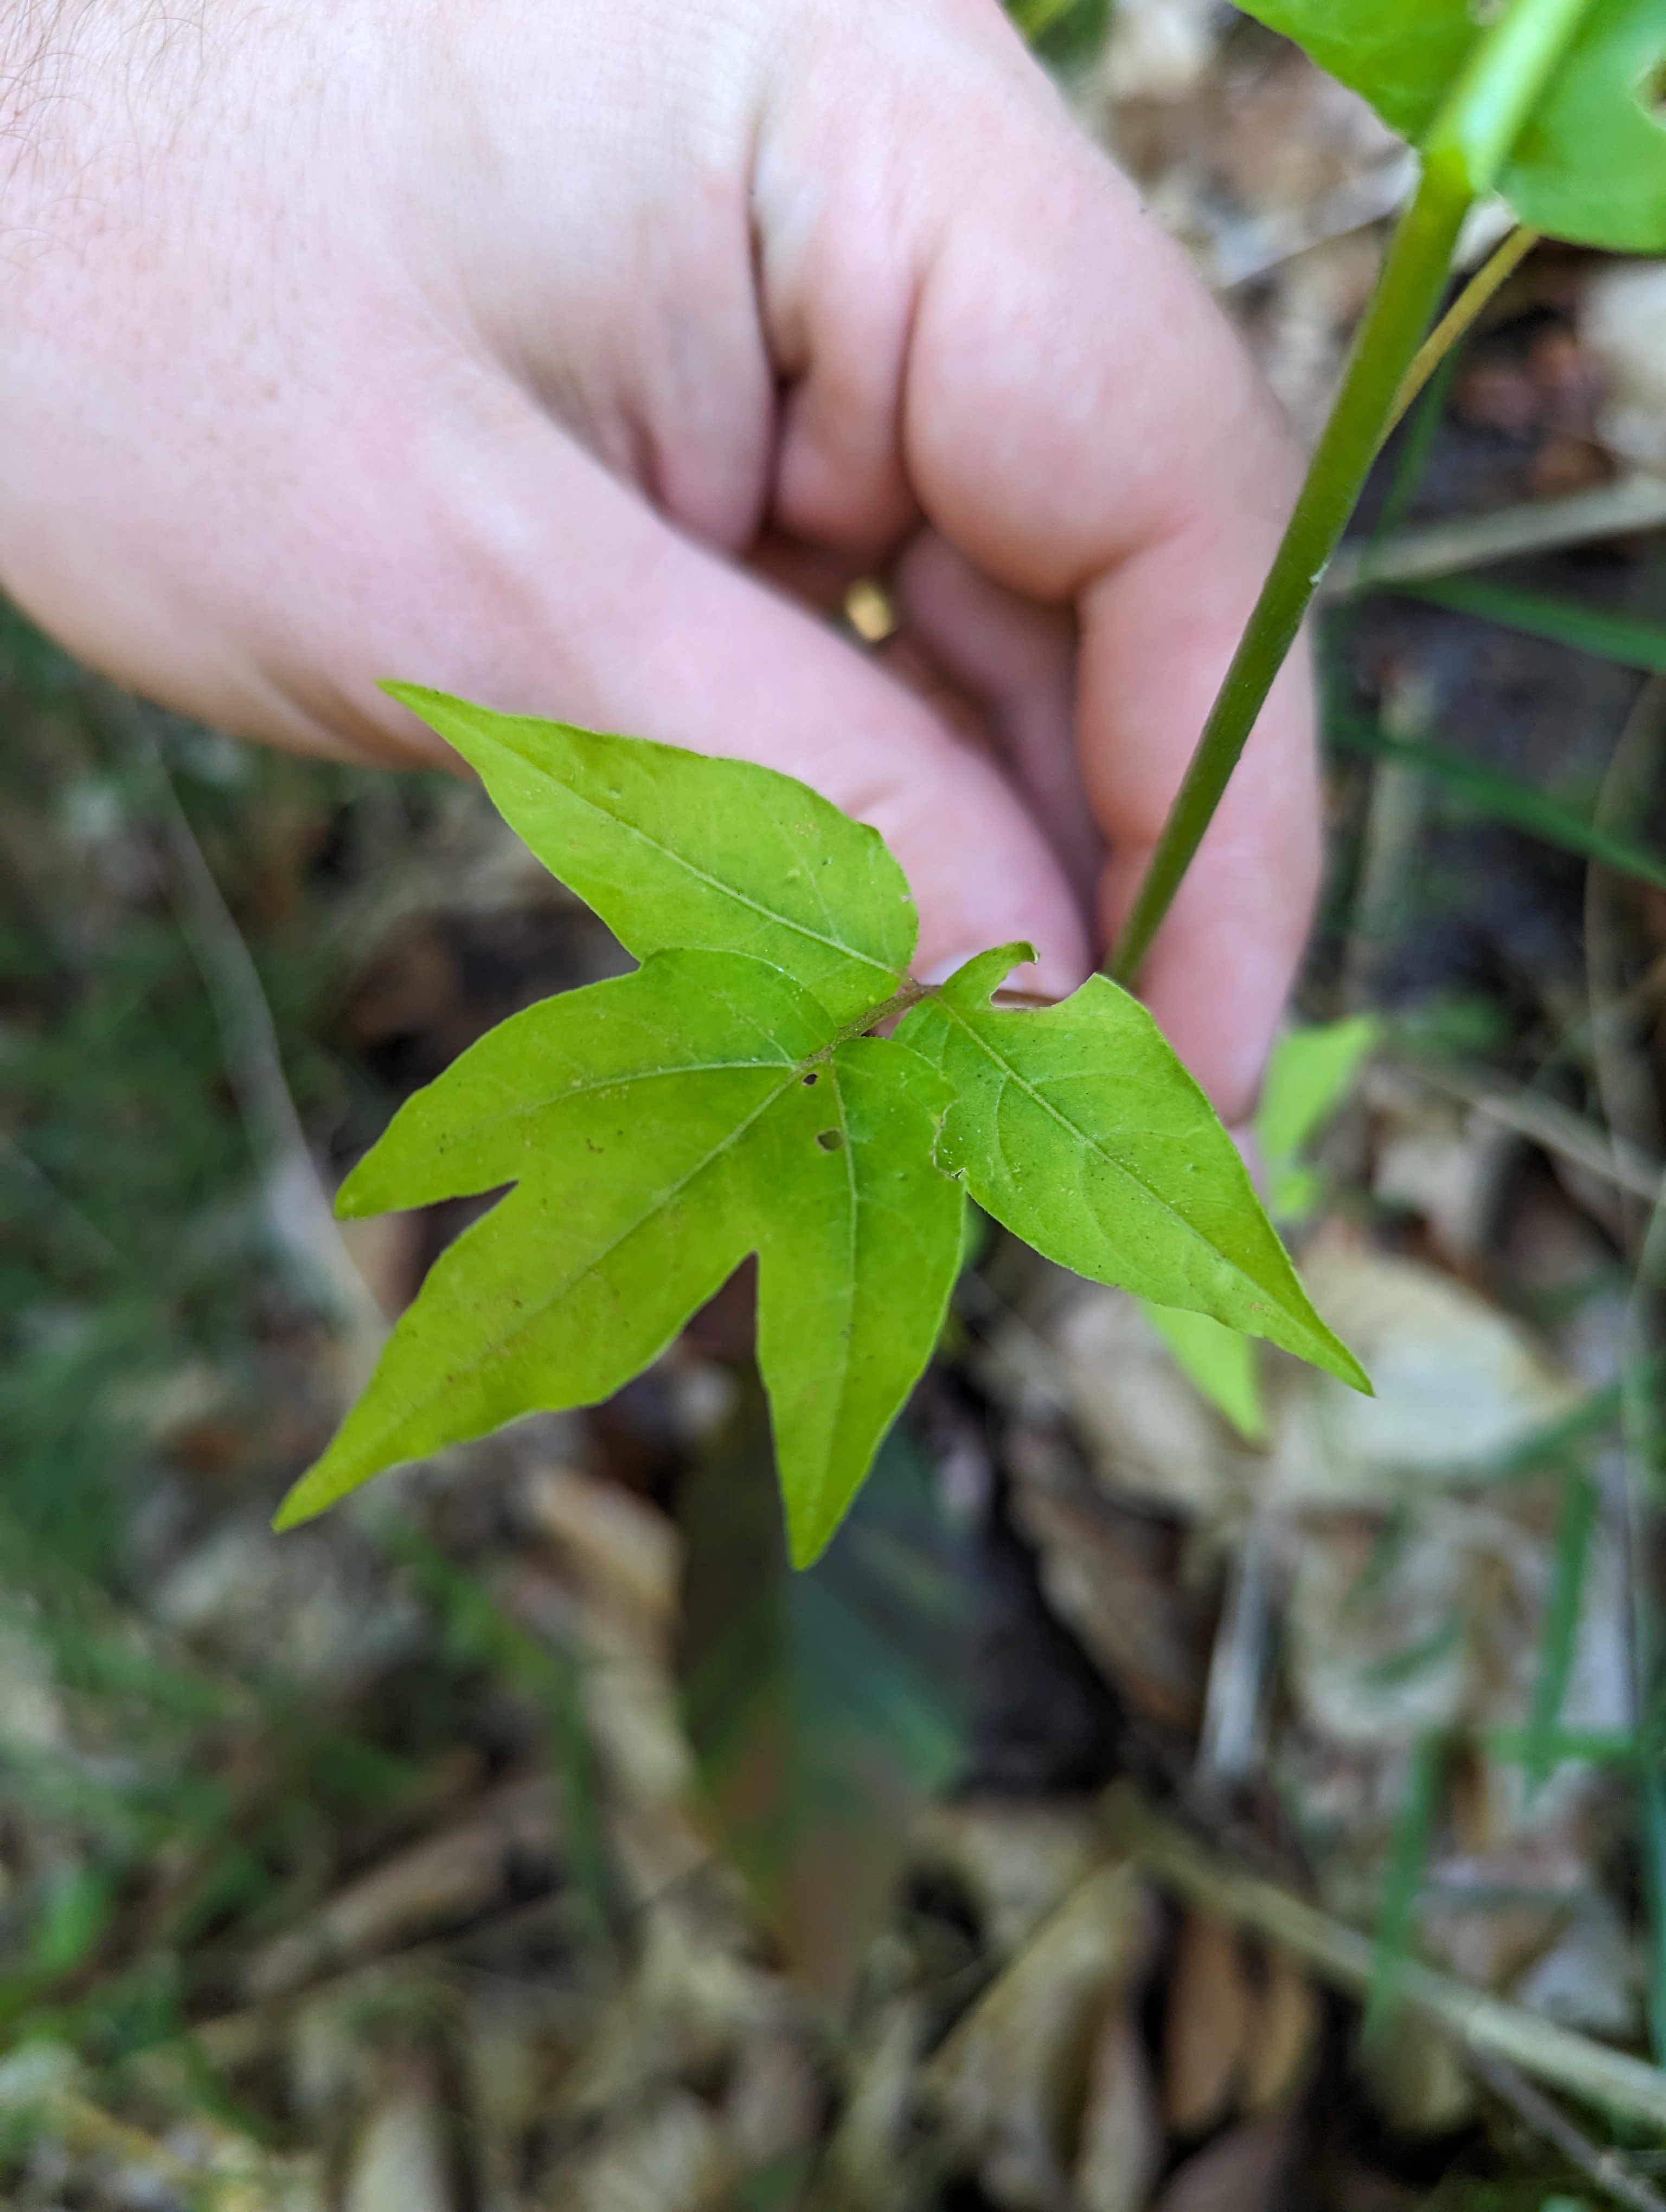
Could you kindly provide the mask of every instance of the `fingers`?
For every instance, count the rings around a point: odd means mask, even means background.
[[[1031,600],[992,582],[932,530],[918,534],[897,565],[895,584],[910,641],[923,647],[957,690],[981,708],[1010,781],[1044,832],[1084,914],[1091,913],[1105,848],[1087,802],[1073,740],[1077,685],[1075,623],[1067,610]]]
[[[1112,857],[1097,906],[1103,942],[1125,909],[1246,619],[1292,500],[1297,471],[1280,423],[1225,322],[1128,184],[1085,142],[1047,85],[1023,60],[997,8],[942,3],[915,11],[915,54],[893,73],[912,77],[914,129],[873,159],[908,221],[913,306],[902,332],[875,325],[886,271],[861,264],[861,227],[833,211],[790,265],[764,266],[793,300],[782,319],[812,327],[808,374],[848,378],[843,300],[864,300],[863,342],[903,345],[892,451],[867,489],[841,482],[830,457],[794,449],[823,417],[807,399],[787,426],[781,470],[787,528],[834,528],[879,503],[891,477],[900,477],[936,530],[977,572],[1025,599],[1074,605],[1081,645],[1075,712],[1081,779]],[[1316,809],[1306,679],[1296,670],[1283,680],[1146,972],[1152,1007],[1224,1111],[1247,1105],[1304,933],[1317,869]],[[812,112],[798,124],[817,162],[832,125]]]
[[[987,945],[1027,938],[1042,955],[1024,984],[1056,996],[1074,988],[1088,969],[1083,921],[1040,832],[994,768],[950,735],[923,703],[818,621],[678,532],[549,422],[530,401],[499,396],[477,420],[454,410],[442,434],[400,447],[385,483],[363,488],[379,517],[379,543],[404,549],[401,562],[356,605],[359,565],[344,562],[331,600],[271,678],[300,713],[316,716],[321,735],[358,720],[388,741],[413,742],[418,726],[373,689],[375,678],[394,674],[447,688],[505,709],[535,712],[763,763],[799,776],[882,832],[908,872],[921,918],[916,972],[938,975]],[[318,696],[316,671],[332,671],[331,696]]]

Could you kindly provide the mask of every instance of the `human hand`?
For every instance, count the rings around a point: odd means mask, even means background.
[[[0,185],[0,580],[46,627],[96,666],[193,714],[293,748],[410,763],[436,743],[374,685],[393,674],[514,708],[764,761],[800,775],[884,833],[908,870],[921,912],[921,973],[1014,937],[1040,948],[1026,987],[1059,995],[1079,982],[1130,899],[1289,508],[1295,476],[1286,434],[1229,331],[1128,183],[1086,143],[991,0],[449,1],[179,13],[131,0],[43,11],[3,0],[0,24],[11,170]],[[1229,1117],[1246,1109],[1306,927],[1319,849],[1306,674],[1288,667],[1146,968],[1145,991],[1172,1039]],[[964,742],[930,702],[780,589],[781,576],[843,579],[891,562],[910,647],[981,710],[995,756]]]

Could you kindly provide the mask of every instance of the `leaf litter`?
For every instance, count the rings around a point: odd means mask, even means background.
[[[1304,988],[1302,1036],[1371,1018],[1372,1057],[1270,1163],[1305,1281],[1378,1381],[1370,1406],[1272,1353],[1253,1358],[1265,1434],[1219,1419],[1134,1298],[1071,1283],[997,1237],[960,1288],[903,1441],[915,1460],[809,1616],[770,1529],[745,1274],[603,1413],[550,1415],[426,1455],[312,1532],[274,1543],[259,1517],[327,1443],[348,1383],[338,1310],[277,1255],[315,1235],[318,1210],[227,1091],[225,1024],[164,886],[190,860],[155,777],[154,743],[252,969],[321,1191],[337,1185],[401,1099],[505,1015],[620,973],[617,946],[466,792],[246,757],[195,732],[132,721],[17,626],[8,629],[0,1122],[9,1482],[3,1545],[0,2157],[19,2204],[417,2207],[1037,2204],[1068,2208],[1580,2204],[1651,2185],[1661,2130],[1602,2102],[1645,2051],[1651,1939],[1637,1804],[1639,1534],[1622,1423],[1627,1178],[1648,1139],[1614,1121],[1582,994],[1583,861],[1432,793],[1364,908],[1351,875],[1380,764],[1332,760],[1337,881]],[[1301,421],[1331,380],[1404,174],[1392,137],[1268,35],[1218,8],[1144,0],[1073,82],[1230,299]],[[1544,635],[1462,606],[1364,600],[1333,617],[1332,671],[1355,706],[1427,687],[1436,726],[1584,820],[1639,676],[1576,651],[1566,614],[1659,624],[1657,541],[1519,562],[1488,586],[1564,610]],[[1658,450],[1646,270],[1537,254],[1482,323],[1398,528],[1524,503],[1578,469],[1630,468]],[[1641,888],[1617,892],[1626,1005],[1619,1048],[1657,1085],[1662,918]],[[1432,1969],[1499,2002],[1574,2150],[1427,1999]],[[382,1243],[347,1243],[395,1316],[473,1203],[457,1196],[396,1215]],[[1128,1849],[1097,1793],[1124,1775],[1212,1841],[1225,1881],[1202,1895],[1174,1854]],[[1353,1980],[1325,1930],[1262,1920],[1251,1875],[1363,1944]],[[1553,338],[1598,392],[1578,421],[1546,402]],[[1657,811],[1608,826],[1659,850]]]

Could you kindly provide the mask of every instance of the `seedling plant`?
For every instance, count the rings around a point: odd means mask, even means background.
[[[1497,191],[1532,230],[1626,252],[1666,249],[1665,0],[1253,0],[1249,12],[1298,40],[1420,148],[1423,167],[1296,509],[1105,975],[1050,1008],[1002,1005],[1000,988],[1029,947],[994,946],[936,987],[909,976],[917,926],[906,879],[879,836],[787,775],[648,741],[504,714],[405,684],[389,688],[474,766],[504,817],[554,873],[587,901],[641,963],[633,974],[548,1000],[504,1022],[404,1107],[339,1194],[347,1217],[512,1188],[441,1256],[329,1449],[285,1500],[280,1526],[310,1518],[382,1468],[481,1436],[526,1413],[602,1400],[652,1361],[749,1255],[757,1255],[757,1341],[793,1562],[807,1566],[831,1537],[937,1342],[964,1249],[969,1199],[1056,1263],[1149,1300],[1178,1346],[1212,1327],[1267,1339],[1361,1389],[1367,1378],[1311,1306],[1229,1135],[1131,991],[1410,385],[1470,208]],[[1440,342],[1463,326],[1462,300]]]

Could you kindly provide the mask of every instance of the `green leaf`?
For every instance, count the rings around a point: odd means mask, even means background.
[[[895,1431],[880,1453],[872,1480],[813,1573],[789,1572],[763,1425],[755,1404],[744,1400],[739,1419],[688,1482],[678,1511],[686,1553],[683,1648],[684,1717],[717,1840],[741,1871],[797,1973],[835,2004],[850,1997],[868,1940],[883,1923],[905,1856],[909,1816],[925,1796],[951,1782],[965,1756],[970,1656],[967,1615],[954,1572],[953,1543],[927,1470],[904,1431]]]
[[[922,1003],[894,1039],[863,1035],[920,991],[901,984],[915,927],[905,880],[878,837],[787,776],[641,741],[498,715],[435,694],[395,688],[477,766],[508,818],[644,959],[635,974],[544,1002],[505,1022],[404,1108],[339,1194],[348,1216],[497,1192],[498,1202],[441,1256],[328,1449],[284,1500],[280,1528],[315,1515],[383,1468],[477,1438],[525,1414],[601,1400],[649,1364],[748,1254],[758,1256],[758,1341],[794,1563],[809,1565],[836,1531],[938,1339],[966,1247],[966,1190],[1064,1264],[1274,1340],[1368,1388],[1306,1300],[1225,1134],[1141,1007],[1102,979],[1044,1015],[997,1014],[987,994],[1023,947],[988,954]]]
[[[1203,1314],[1142,1301],[1143,1310],[1177,1364],[1197,1389],[1248,1441],[1259,1442],[1266,1434],[1265,1409],[1255,1353],[1250,1339]]]
[[[1378,1024],[1370,1016],[1357,1016],[1330,1024],[1292,1030],[1280,1039],[1272,1054],[1254,1128],[1267,1179],[1270,1211],[1275,1218],[1289,1221],[1303,1218],[1318,1198],[1317,1178],[1299,1165],[1299,1155],[1351,1091],[1361,1066],[1377,1040]]]
[[[566,724],[498,714],[421,686],[385,686],[475,767],[499,811],[541,861],[592,906],[633,955],[684,948],[738,952],[769,962],[814,994],[840,1024],[853,1019],[893,994],[916,944],[917,918],[905,876],[876,830],[855,822],[798,780],[750,763],[714,758],[648,740],[595,733]]]
[[[1666,29],[1658,0],[1597,0],[1500,177],[1502,192],[1522,221],[1558,237],[1630,252],[1666,248],[1666,131],[1658,115],[1662,69],[1666,61]],[[1426,134],[1481,32],[1481,16],[1468,0],[1248,0],[1247,12],[1299,42],[1318,64],[1370,100],[1389,126],[1416,143]]]
[[[771,1406],[794,1565],[809,1565],[836,1529],[897,1411],[933,1352],[960,1267],[965,1207],[964,1192],[936,1168],[932,1154],[947,1095],[934,1070],[895,1042],[862,1037],[842,1043],[812,1091],[800,1082],[761,1128],[750,1156],[755,1239],[760,1256],[757,1355]]]
[[[1666,247],[1666,126],[1662,118],[1663,70],[1666,69],[1666,21],[1658,0],[1600,0],[1516,149],[1500,181],[1505,195],[1523,221],[1556,237],[1626,252],[1656,252]]]
[[[655,1358],[749,1252],[760,1254],[760,1356],[773,1405],[795,1558],[807,1563],[830,1535],[934,1345],[958,1263],[964,1199],[931,1160],[944,1092],[934,1071],[897,1043],[840,1036],[829,1011],[767,963],[729,952],[655,953],[636,974],[541,1003],[498,1027],[405,1106],[341,1193],[350,1215],[516,1185],[444,1254],[387,1343],[373,1379],[325,1454],[284,1501],[280,1527],[309,1518],[385,1467],[483,1435],[528,1412],[576,1407],[606,1396]]]
[[[938,1150],[943,1165],[963,1176],[976,1201],[1049,1258],[1094,1280],[1120,1284],[1157,1304],[1206,1313],[1231,1328],[1268,1338],[1368,1393],[1364,1371],[1316,1313],[1259,1202],[1234,1144],[1145,1008],[1107,979],[1097,975],[1059,1006],[1005,1011],[989,1005],[990,994],[1030,950],[1012,945],[976,958],[903,1019],[897,1036],[941,1069],[953,1093]]]
[[[1425,136],[1479,35],[1478,23],[1466,0],[1243,0],[1244,12],[1294,40],[1323,69],[1369,100],[1389,127],[1414,143]]]

